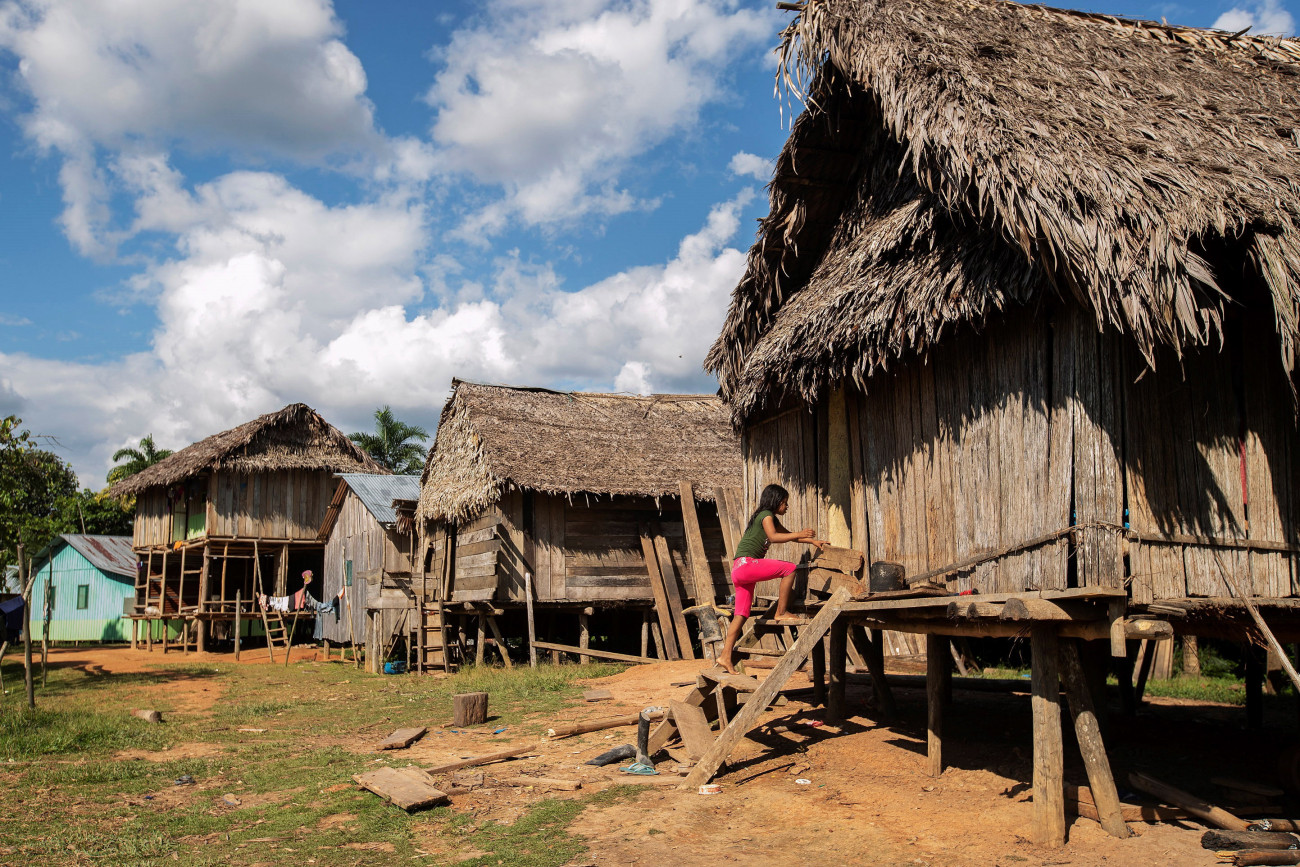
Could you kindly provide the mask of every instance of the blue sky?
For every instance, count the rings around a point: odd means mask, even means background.
[[[374,407],[390,403],[402,418],[433,428],[451,377],[577,389],[636,391],[713,391],[701,365],[766,204],[763,187],[785,136],[773,90],[772,48],[788,15],[765,0],[492,0],[421,2],[355,0],[0,0],[0,415],[17,412],[33,430],[53,436],[88,486],[99,488],[113,451],[150,433],[165,447],[176,447],[293,401],[309,402],[346,431],[367,428]],[[1087,4],[1090,10],[1190,25],[1291,33],[1295,24],[1285,4],[1246,2]]]

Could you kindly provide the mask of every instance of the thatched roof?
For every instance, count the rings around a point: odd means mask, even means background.
[[[111,496],[136,495],[152,487],[173,485],[203,472],[217,470],[244,473],[254,473],[281,470],[320,470],[388,474],[388,470],[378,464],[343,434],[324,420],[314,409],[302,403],[295,403],[188,446],[156,464],[114,485],[108,492]]]
[[[722,333],[705,361],[740,419],[791,394],[813,401],[829,381],[866,379],[895,359],[916,355],[958,327],[976,327],[1009,305],[1072,297],[1094,313],[1099,327],[1119,329],[1133,339],[1151,364],[1158,346],[1183,349],[1218,342],[1226,303],[1271,300],[1282,364],[1294,374],[1300,294],[1300,42],[1174,27],[996,0],[810,0],[782,36],[783,81],[806,96],[809,107],[794,124],[771,184],[771,213],[763,221]]]
[[[720,398],[709,395],[656,395],[644,397],[619,394],[585,393],[477,384],[454,380],[452,394],[443,410],[421,482],[420,513],[425,519],[460,520],[493,504],[508,486],[558,494],[678,496],[680,481],[695,482],[698,498],[711,499],[713,487],[738,485],[742,476],[741,448]]]

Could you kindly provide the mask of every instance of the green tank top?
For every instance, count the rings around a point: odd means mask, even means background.
[[[766,532],[763,527],[763,520],[769,516],[776,517],[771,510],[764,510],[757,513],[750,525],[745,531],[736,547],[735,554],[736,559],[743,557],[756,558],[761,558],[765,555],[767,546]]]

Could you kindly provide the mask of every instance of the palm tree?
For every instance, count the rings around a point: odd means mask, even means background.
[[[395,473],[418,474],[423,470],[425,449],[411,441],[416,440],[422,443],[428,440],[428,433],[424,428],[407,424],[396,419],[389,406],[385,405],[374,413],[376,424],[375,433],[356,432],[348,437],[379,463]]]
[[[112,456],[113,461],[125,461],[114,466],[107,475],[108,484],[114,484],[147,468],[170,456],[173,452],[168,449],[157,449],[151,434],[142,438],[139,443],[139,448],[126,447],[118,450]]]

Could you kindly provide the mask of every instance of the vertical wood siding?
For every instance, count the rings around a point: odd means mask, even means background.
[[[134,583],[132,578],[102,572],[85,559],[74,547],[65,544],[39,569],[33,587],[32,629],[34,637],[39,638],[43,633],[42,618],[44,614],[46,582],[53,573],[54,605],[51,615],[49,638],[55,641],[115,641],[130,640],[130,622],[122,618],[125,601],[134,599]],[[77,587],[88,585],[87,609],[77,610]]]

